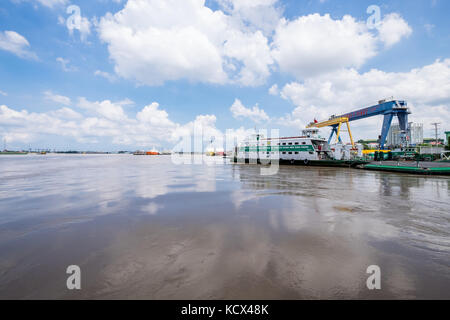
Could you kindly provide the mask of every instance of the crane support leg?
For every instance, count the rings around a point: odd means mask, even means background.
[[[346,123],[348,131],[349,136],[351,141],[352,147],[355,148],[355,146],[353,138],[351,132],[348,120]]]
[[[406,112],[398,112],[397,115],[399,121],[399,125],[401,132],[401,141],[402,145],[406,145],[407,141],[406,137],[408,133],[408,113]]]
[[[390,112],[385,114],[384,113],[384,117],[381,135],[379,143],[380,145],[380,149],[383,150],[384,150],[384,148],[386,140],[391,124],[394,114],[395,113]]]
[[[336,132],[336,126],[333,126],[332,129],[330,136],[328,140],[328,144],[331,144],[331,141],[335,132]]]
[[[339,123],[338,126],[336,136],[337,134],[336,139],[336,144],[338,141],[342,141],[340,139],[340,135],[341,123]]]
[[[338,125],[336,125],[332,127],[332,130],[330,136],[328,140],[328,142],[330,145],[334,134],[336,133],[337,136],[336,141],[338,141],[342,143],[342,140],[339,134],[338,127]]]

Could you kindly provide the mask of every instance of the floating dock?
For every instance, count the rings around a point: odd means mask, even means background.
[[[420,163],[415,165],[407,163],[400,163],[396,165],[391,163],[383,164],[376,164],[372,163],[359,166],[359,168],[368,170],[372,170],[389,172],[408,173],[412,174],[431,175],[450,175],[450,166],[436,165],[436,163]]]

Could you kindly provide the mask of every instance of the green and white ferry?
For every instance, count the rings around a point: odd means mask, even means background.
[[[276,162],[282,164],[297,165],[320,166],[328,166],[351,167],[368,162],[362,160],[342,157],[337,160],[336,152],[340,153],[340,150],[332,149],[326,140],[318,136],[318,129],[307,129],[302,132],[302,136],[293,137],[265,138],[260,134],[254,134],[244,140],[239,146],[235,148],[235,154],[233,160],[236,163],[270,164]]]

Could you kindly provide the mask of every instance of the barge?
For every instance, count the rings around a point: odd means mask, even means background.
[[[387,172],[408,173],[412,174],[431,175],[450,175],[450,167],[426,167],[398,165],[374,164],[367,164],[359,166],[360,168],[368,170],[382,171]]]

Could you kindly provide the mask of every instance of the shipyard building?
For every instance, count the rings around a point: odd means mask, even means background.
[[[412,122],[408,124],[408,129],[406,135],[407,141],[409,145],[415,146],[423,143],[424,140],[423,135],[423,124],[419,123],[412,123]],[[399,124],[392,124],[387,137],[387,141],[386,145],[391,148],[401,146],[401,138],[402,132],[400,128]]]

